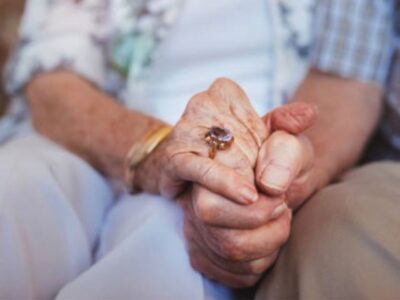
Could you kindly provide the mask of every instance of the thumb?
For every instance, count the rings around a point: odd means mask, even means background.
[[[307,139],[290,134],[284,131],[276,131],[264,142],[260,150],[256,166],[256,179],[258,187],[268,194],[273,195],[280,195],[286,192],[291,184],[304,170],[308,170],[312,165],[313,161],[312,157],[313,157],[312,149]]]
[[[265,124],[274,131],[279,130],[283,130],[289,133],[298,134],[304,131],[314,124],[317,116],[317,110],[316,106],[308,103],[302,102],[294,102],[282,106],[275,109],[263,117]]]

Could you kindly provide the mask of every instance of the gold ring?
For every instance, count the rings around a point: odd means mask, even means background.
[[[234,137],[232,133],[227,129],[226,128],[222,128],[215,126],[211,126],[213,127],[210,127],[205,136],[205,140],[209,146],[209,158],[213,159],[216,155],[217,150],[225,150],[230,148],[234,141]]]

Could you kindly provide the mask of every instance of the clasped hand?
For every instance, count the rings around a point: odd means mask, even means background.
[[[177,199],[183,208],[185,217],[184,228],[187,245],[192,266],[207,277],[233,287],[244,287],[254,285],[263,273],[277,258],[280,249],[290,235],[292,209],[296,208],[315,190],[314,177],[314,153],[310,142],[301,133],[314,123],[315,116],[314,107],[303,103],[299,103],[282,106],[261,118],[256,114],[243,90],[235,83],[227,79],[217,79],[208,90],[194,96],[189,102],[183,115],[169,136],[141,163],[135,176],[135,186],[147,192],[158,193],[166,197]],[[204,136],[210,126],[226,127],[234,134],[235,140],[229,150],[219,151],[214,159],[208,158],[208,146],[204,140]]]

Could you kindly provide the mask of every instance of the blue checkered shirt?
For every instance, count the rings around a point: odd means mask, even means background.
[[[320,70],[347,78],[353,78],[361,81],[372,82],[387,88],[385,113],[381,126],[385,138],[389,143],[399,159],[400,155],[400,22],[399,13],[400,1],[390,0],[319,0],[316,8],[315,41],[311,56],[311,62],[313,66]]]

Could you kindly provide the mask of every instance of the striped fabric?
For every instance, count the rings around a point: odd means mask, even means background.
[[[385,111],[380,128],[384,139],[380,141],[391,146],[374,145],[376,158],[388,158],[400,160],[400,0],[319,0],[316,9],[317,17],[314,26],[316,40],[311,55],[311,62],[313,66],[320,70],[341,76],[368,82],[373,82],[387,88]]]
[[[316,7],[316,18],[314,26],[315,41],[311,56],[312,64],[318,69],[345,77],[358,79],[362,81],[372,81],[381,85],[385,84],[393,51],[393,32],[394,0],[318,0]]]

